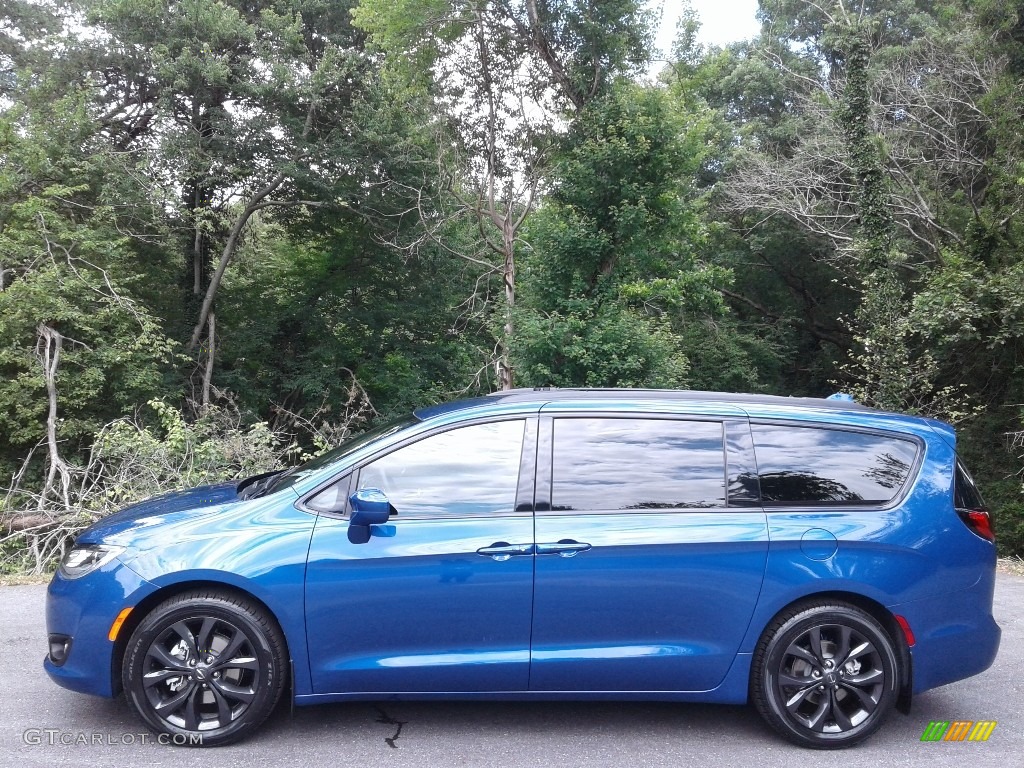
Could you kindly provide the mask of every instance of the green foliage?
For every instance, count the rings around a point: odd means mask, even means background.
[[[44,63],[48,54],[41,42],[60,28],[60,0],[6,0],[0,10],[0,99],[13,92],[17,85],[17,71],[23,69],[31,69]]]
[[[845,35],[843,27],[859,24],[867,34],[866,41],[873,47],[906,45],[936,25],[935,4],[929,0],[883,0],[867,3],[845,3],[840,0],[826,0],[822,2],[807,2],[803,0],[760,0],[760,16],[766,30],[770,30],[775,36],[805,42],[821,50],[834,47],[837,39]]]
[[[694,179],[705,160],[711,123],[703,112],[686,112],[661,89],[621,83],[586,107],[570,128],[557,159],[551,194],[531,225],[529,239],[533,247],[522,273],[522,312],[517,317],[517,368],[529,383],[574,386],[685,386],[693,358],[703,385],[756,388],[756,374],[719,291],[733,280],[731,270],[703,262],[698,255],[706,237],[701,221],[703,201]],[[696,329],[708,323],[715,327],[713,348]],[[714,359],[722,360],[726,349],[737,356],[716,373]]]
[[[593,96],[608,91],[617,77],[639,74],[649,59],[654,35],[652,12],[645,3],[637,0],[603,0],[599,3],[576,0],[549,0],[537,3],[539,25],[555,51],[567,53],[564,66],[576,92]]]
[[[43,573],[53,569],[74,537],[93,521],[124,506],[169,491],[242,478],[279,468],[299,450],[261,421],[245,426],[239,414],[232,409],[209,407],[197,420],[186,419],[180,410],[158,399],[147,403],[151,416],[148,424],[140,418],[115,420],[98,430],[87,460],[63,465],[70,480],[67,499],[39,494],[36,484],[21,476],[0,499],[0,516],[5,524],[0,532],[0,573]]]
[[[964,385],[942,385],[941,366],[935,354],[920,344],[915,316],[903,294],[903,286],[892,268],[876,270],[865,279],[863,300],[857,311],[859,325],[870,330],[862,336],[855,337],[861,349],[852,355],[852,361],[842,369],[852,383],[848,388],[857,400],[882,409],[914,413],[935,417],[956,424],[977,414],[978,404],[972,403]]]
[[[999,552],[1004,556],[1011,555],[1024,556],[1024,498],[1019,477],[992,479],[982,483],[981,488],[985,501],[992,511]],[[974,466],[979,466],[988,472],[990,465],[986,462],[975,462]]]
[[[372,242],[360,223],[337,221],[304,243],[290,239],[280,227],[261,224],[225,286],[220,307],[222,371],[220,381],[238,395],[240,405],[257,413],[272,402],[294,413],[321,411],[326,418],[341,418],[353,377],[362,383],[378,411],[389,415],[408,411],[425,403],[445,400],[448,394],[465,386],[473,373],[472,332],[454,329],[451,309],[473,290],[473,278],[463,274],[462,264],[428,249],[411,260]]]
[[[60,434],[70,452],[87,450],[93,434],[104,422],[133,409],[137,403],[164,391],[164,376],[175,361],[176,345],[163,334],[161,324],[134,292],[144,281],[134,268],[131,242],[124,229],[127,210],[104,203],[106,174],[119,171],[118,159],[90,140],[80,94],[74,93],[48,107],[44,115],[28,115],[17,107],[0,119],[0,146],[5,154],[0,170],[0,270],[4,271],[0,293],[0,435],[0,465],[9,470],[43,436],[47,406],[45,384],[37,349],[39,325],[47,324],[65,338],[56,384],[59,395]],[[73,153],[66,143],[78,143]]]
[[[687,192],[686,181],[701,165],[706,125],[699,115],[688,115],[676,109],[662,90],[622,83],[587,108],[574,123],[564,141],[565,149],[555,161],[553,191],[531,238],[537,252],[551,251],[565,256],[539,259],[545,284],[538,289],[558,297],[576,291],[591,297],[634,277],[675,277],[689,254],[680,252],[701,236],[696,204]]]
[[[500,3],[463,3],[447,0],[362,0],[352,12],[355,25],[366,31],[375,47],[385,53],[390,82],[403,89],[427,90],[438,80],[438,63],[461,48],[471,48],[479,43],[473,30],[486,29],[496,67],[520,57],[531,46],[541,57],[559,57],[558,68],[565,78],[548,70],[537,84],[542,90],[553,81],[577,107],[597,94],[604,92],[616,76],[638,73],[648,61],[653,37],[653,16],[644,3],[633,0],[607,0],[597,3],[574,0],[549,0],[535,4],[537,17],[531,18],[524,0]]]
[[[889,408],[936,415],[964,424],[961,450],[982,457],[973,465],[983,488],[998,488],[1016,469],[992,457],[1003,454],[999,436],[1020,431],[1019,413],[1005,406],[1021,397],[1020,273],[1021,145],[1019,126],[1024,110],[1019,85],[1022,44],[1017,3],[925,3],[914,0],[884,0],[854,9],[849,4],[762,0],[763,38],[676,70],[724,115],[740,146],[722,172],[722,210],[744,238],[729,250],[727,263],[756,256],[772,279],[758,282],[738,273],[733,306],[750,317],[760,313],[799,332],[780,335],[794,357],[810,358],[817,372],[807,383],[831,378],[866,402]],[[1019,515],[1019,502],[1002,491],[995,494],[1000,521]],[[788,230],[790,253],[772,244]]]
[[[678,349],[675,337],[664,324],[625,308],[610,305],[593,313],[584,309],[564,313],[554,312],[544,316],[531,312],[524,312],[517,325],[521,338],[516,347],[519,377],[524,386],[564,386],[681,388],[685,385],[688,362]]]
[[[154,414],[156,423],[150,426],[131,420],[116,420],[100,433],[94,448],[94,459],[102,468],[102,475],[94,479],[96,492],[80,501],[82,508],[99,510],[141,500],[163,492],[247,477],[281,467],[290,446],[284,444],[281,435],[275,434],[264,421],[243,427],[236,413],[214,407],[207,410],[197,420],[187,421],[179,410],[160,400],[151,400],[147,404]]]
[[[898,255],[893,253],[893,231],[895,224],[891,214],[889,189],[878,142],[871,128],[871,102],[869,88],[870,44],[867,31],[861,24],[839,23],[831,26],[835,56],[844,62],[846,80],[834,114],[846,143],[845,148],[851,175],[858,185],[850,200],[856,208],[859,227],[855,248],[861,274],[877,270],[887,270]],[[887,282],[888,273],[883,273],[883,278],[874,282],[880,285]],[[872,282],[865,281],[865,293],[872,292]]]
[[[60,399],[61,436],[87,446],[87,439],[107,418],[132,409],[136,403],[162,389],[161,368],[170,363],[176,346],[162,335],[155,321],[116,290],[98,270],[82,263],[49,263],[18,280],[0,294],[0,422],[11,448],[23,450],[43,437],[46,406],[45,386],[36,351],[37,326],[45,322],[64,336],[63,366],[56,380]]]
[[[391,52],[386,61],[394,75],[390,79],[393,85],[416,84],[425,89],[429,86],[431,69],[441,54],[443,45],[461,37],[465,21],[448,0],[362,0],[352,11],[353,23],[368,34],[374,46],[381,51]]]

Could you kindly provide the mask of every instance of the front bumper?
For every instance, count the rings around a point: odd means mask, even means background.
[[[121,610],[134,605],[156,590],[155,586],[115,559],[100,569],[77,579],[69,580],[56,573],[48,588],[46,610],[47,631],[50,637],[52,654],[55,638],[67,643],[63,659],[48,654],[43,663],[45,671],[57,684],[74,691],[107,697],[114,697],[119,689],[120,669],[113,669],[115,643],[107,638],[112,624]]]

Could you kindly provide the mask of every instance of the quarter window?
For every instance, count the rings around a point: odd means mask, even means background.
[[[954,485],[954,507],[962,510],[981,510],[987,508],[974,481],[963,462],[958,457],[956,463]]]
[[[552,508],[557,511],[576,510],[642,510],[725,507],[723,433],[722,423],[655,419],[561,418],[554,421],[554,453],[552,471]]]
[[[368,464],[360,471],[358,487],[382,489],[400,516],[488,515],[514,511],[520,467],[525,423],[522,419],[467,426],[432,435],[397,450]]]
[[[825,428],[764,425],[751,425],[754,440],[762,499],[764,504],[785,505],[862,503],[885,504],[899,495],[907,481],[916,458],[917,446],[913,441],[864,433]]]

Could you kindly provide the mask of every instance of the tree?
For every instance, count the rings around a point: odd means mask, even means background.
[[[8,0],[0,10],[0,99],[7,97],[17,89],[19,71],[34,69],[53,53],[46,44],[47,38],[59,31],[61,25],[60,4],[54,1]]]
[[[738,157],[722,191],[725,210],[757,220],[782,216],[827,245],[822,254],[862,296],[849,322],[859,349],[845,370],[862,398],[886,407],[950,412],[951,404],[941,368],[915,327],[911,298],[918,280],[942,262],[945,251],[963,241],[953,220],[983,196],[989,118],[979,108],[996,64],[973,55],[965,37],[948,31],[912,2],[884,2],[852,9],[845,5],[768,2],[763,7],[766,36],[758,53],[781,77],[791,95],[791,112],[801,128],[779,152],[752,142]],[[802,48],[792,48],[793,35],[801,41]]]
[[[91,6],[88,21],[103,36],[103,50],[83,76],[99,85],[103,112],[97,118],[120,150],[139,152],[150,176],[162,190],[180,190],[180,201],[165,193],[165,204],[175,205],[186,267],[183,277],[194,321],[181,330],[191,353],[205,340],[203,403],[207,402],[217,344],[212,319],[219,287],[254,215],[305,206],[341,208],[346,200],[319,195],[326,189],[337,191],[336,179],[349,176],[348,131],[352,103],[362,87],[361,35],[348,24],[348,5],[316,0],[282,0],[256,4],[181,0],[169,4],[147,0],[105,0]],[[357,188],[361,179],[350,179],[349,188]]]
[[[699,217],[700,203],[692,184],[702,163],[708,126],[701,114],[692,115],[679,110],[663,89],[620,82],[580,112],[563,141],[555,162],[551,192],[530,228],[526,311],[522,314],[521,366],[532,385],[681,387],[687,380],[686,338],[698,345],[687,329],[704,317],[722,319],[725,313],[719,290],[731,280],[728,272],[702,262],[698,253],[705,234]]]
[[[47,471],[44,491],[53,490],[63,458],[87,451],[93,433],[102,423],[163,392],[163,375],[173,360],[175,346],[163,333],[158,320],[137,299],[132,289],[142,280],[132,269],[132,238],[123,232],[125,210],[102,202],[111,191],[125,192],[125,185],[105,181],[122,173],[121,159],[90,132],[90,122],[77,94],[49,104],[43,112],[31,113],[22,107],[11,108],[0,119],[0,152],[4,156],[0,181],[0,273],[0,434],[4,435],[0,464],[8,471],[41,440],[47,440]]]
[[[1019,292],[1021,117],[1019,4],[1001,2],[928,4],[915,2],[813,3],[798,0],[762,1],[763,35],[758,41],[707,56],[682,76],[694,79],[734,132],[737,149],[716,175],[716,216],[731,224],[729,262],[752,264],[768,281],[746,278],[752,271],[738,269],[733,307],[754,317],[776,318],[799,333],[782,341],[792,350],[785,356],[810,363],[807,377],[786,373],[784,380],[823,395],[831,379],[869,403],[964,420],[959,448],[974,466],[1001,519],[1019,509],[1018,487],[1000,480],[1020,468],[993,445],[993,436],[1019,429],[1018,413],[1003,404],[1021,401],[1017,299]],[[816,342],[809,356],[802,338]]]
[[[384,2],[365,0],[353,15],[385,54],[398,92],[405,98],[415,94],[424,99],[424,113],[437,115],[441,133],[438,146],[455,148],[441,153],[438,164],[449,181],[445,194],[424,204],[420,195],[417,204],[426,235],[456,255],[500,277],[502,288],[501,328],[497,335],[495,369],[499,388],[512,388],[514,379],[510,344],[515,335],[516,275],[522,229],[534,207],[552,139],[557,134],[559,117],[567,110],[580,111],[620,74],[637,68],[645,58],[650,34],[649,19],[635,0],[595,3],[567,0],[507,2]],[[440,238],[451,223],[467,217],[480,237],[455,249]]]

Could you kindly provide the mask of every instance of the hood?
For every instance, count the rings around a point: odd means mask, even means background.
[[[204,486],[162,494],[128,506],[97,521],[83,531],[77,538],[77,543],[97,543],[129,530],[201,515],[211,514],[240,501],[236,491],[238,484],[233,481],[219,484]]]

